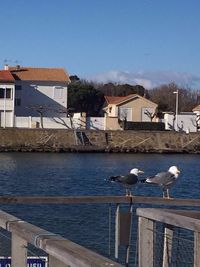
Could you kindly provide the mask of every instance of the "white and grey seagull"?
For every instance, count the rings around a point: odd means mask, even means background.
[[[176,167],[178,166],[171,166],[167,172],[161,172],[156,174],[156,175],[149,177],[142,181],[146,183],[159,185],[163,190],[163,198],[170,198],[169,193],[169,188],[174,184],[178,177],[180,173],[180,170]]]
[[[138,175],[142,173],[144,173],[145,172],[136,168],[132,169],[131,169],[130,173],[126,175],[123,175],[111,176],[107,179],[112,182],[117,182],[121,184],[125,187],[126,191],[126,196],[132,196],[131,191],[132,186],[139,182],[138,177]]]

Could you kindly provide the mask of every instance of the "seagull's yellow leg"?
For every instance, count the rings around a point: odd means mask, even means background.
[[[129,196],[129,192],[127,188],[126,191],[126,196]]]
[[[174,199],[169,196],[169,189],[167,189],[167,198],[170,199]]]
[[[165,198],[165,191],[163,189],[163,198]]]

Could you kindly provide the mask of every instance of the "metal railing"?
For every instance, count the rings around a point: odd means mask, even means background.
[[[138,267],[172,267],[183,267],[200,267],[200,211],[194,211],[165,209],[143,208],[138,208],[136,213],[139,217],[138,224]],[[160,223],[160,229],[157,228]]]
[[[46,252],[49,256],[48,267],[87,267],[89,266],[94,267],[107,267],[111,266],[114,267],[118,267],[123,266],[94,252],[81,246],[66,239],[59,235],[46,231],[45,230],[20,219],[7,213],[0,211],[0,227],[10,232],[11,232],[11,261],[12,267],[27,267],[27,245],[31,244],[37,248],[41,249]]]
[[[170,206],[200,207],[200,199],[165,199],[157,197],[150,197],[136,196],[132,197],[118,196],[98,196],[62,197],[22,197],[18,196],[14,197],[5,197],[0,197],[0,204],[103,204],[116,204],[115,213],[115,258],[118,259],[118,248],[122,245],[126,245],[126,266],[129,265],[129,256],[130,248],[136,245],[135,255],[138,256],[138,262],[133,263],[133,266],[146,267],[159,267],[182,266],[177,264],[173,264],[173,255],[175,239],[180,248],[181,239],[180,235],[175,237],[175,230],[171,226],[187,229],[194,232],[194,238],[188,241],[188,253],[184,258],[192,256],[191,265],[183,265],[186,266],[200,266],[198,260],[200,248],[200,220],[200,213],[196,211],[179,210],[171,209],[162,209],[137,208],[138,204],[159,206],[163,205]],[[27,244],[31,244],[49,254],[49,267],[88,267],[113,266],[117,267],[122,265],[111,260],[66,239],[58,235],[33,225],[0,210],[0,227],[12,233],[11,249],[12,263],[12,267],[22,267],[26,266],[27,254]],[[137,240],[134,239],[134,245],[131,236],[132,217],[137,218],[134,216],[136,207],[138,217],[138,237],[139,242],[137,247]],[[157,223],[164,225],[164,230],[154,228]],[[120,209],[122,205],[129,204],[129,210]],[[135,226],[136,221],[135,219],[133,230],[137,230]],[[112,218],[110,213],[109,218]]]

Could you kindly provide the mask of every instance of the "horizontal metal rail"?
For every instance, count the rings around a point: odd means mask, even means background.
[[[169,199],[157,197],[131,196],[133,197],[119,196],[54,196],[0,196],[0,204],[95,204],[118,203],[116,204],[125,203],[129,203],[131,202],[137,204],[137,203],[141,204],[160,205],[181,206],[185,206],[200,207],[200,199],[181,199],[177,198]]]
[[[122,267],[122,265],[115,262],[94,252],[53,233],[47,231],[22,220],[14,216],[4,212],[0,210],[0,226],[8,231],[12,232],[12,267],[23,267],[27,266],[26,259],[26,253],[23,253],[27,243],[34,245],[34,246],[43,250],[49,254],[49,267],[57,266],[68,267],[66,266],[75,267],[110,267],[108,266],[117,267]]]

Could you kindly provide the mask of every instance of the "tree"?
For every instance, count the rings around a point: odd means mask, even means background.
[[[72,75],[69,77],[71,82],[73,82],[80,81],[80,78],[76,75]]]
[[[54,113],[58,114],[56,115],[58,116],[52,116],[51,119],[58,124],[62,125],[69,129],[73,129],[75,128],[74,125],[73,120],[74,110],[70,108],[66,108],[62,107],[64,108],[57,110],[57,109],[55,110],[54,108]],[[70,126],[67,124],[64,118],[69,118],[70,122]]]
[[[80,82],[73,82],[69,85],[68,90],[68,105],[69,107],[74,109],[75,112],[86,112],[87,116],[96,116],[99,114],[100,110],[101,109],[104,102],[104,94],[99,91],[95,89],[93,85],[87,82],[83,81],[78,81]]]
[[[49,110],[49,106],[43,105],[41,105],[37,104],[39,105],[33,105],[26,107],[35,111],[39,114],[40,120],[41,128],[44,128],[43,121],[44,116],[47,111]]]
[[[138,94],[142,96],[147,95],[148,93],[143,86],[139,85],[121,84],[108,83],[106,84],[97,84],[95,87],[105,95],[110,96],[126,96],[130,94]]]
[[[145,110],[145,112],[144,113],[149,117],[151,122],[152,122],[154,117],[155,117],[157,113],[155,112],[150,112],[149,110]]]
[[[176,96],[173,92],[178,90],[179,94],[179,102],[178,109],[179,107],[179,112],[183,112],[192,111],[193,107],[197,104],[199,91],[192,90],[189,88],[182,88],[175,84],[176,83],[171,83],[169,84],[160,86],[151,90],[149,90],[149,96],[152,101],[158,104],[158,111],[161,112],[168,111],[175,112],[176,100]]]

